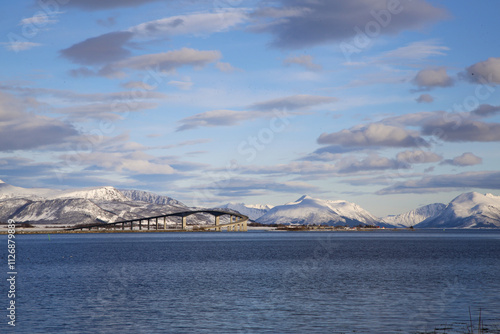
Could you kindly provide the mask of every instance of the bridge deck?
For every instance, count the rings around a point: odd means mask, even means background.
[[[229,231],[247,231],[247,227],[248,217],[238,213],[219,210],[194,210],[190,211],[177,212],[161,215],[149,217],[138,218],[116,222],[79,226],[66,229],[69,230],[88,230],[97,229],[116,230],[117,228],[121,230],[138,231],[144,230],[167,231],[175,232],[182,231],[203,231],[215,229],[217,231],[222,231],[223,227]],[[187,217],[198,213],[207,213],[213,215],[215,218],[215,225],[201,225],[199,226],[187,225]],[[175,228],[167,228],[167,217],[181,217],[181,229]],[[224,215],[230,215],[230,223],[220,224],[219,218]],[[163,228],[160,228],[160,220],[163,217]],[[146,225],[141,224],[143,221],[147,221]],[[239,218],[234,221],[232,217]],[[135,226],[139,229],[134,229]],[[153,224],[150,223],[154,220]]]

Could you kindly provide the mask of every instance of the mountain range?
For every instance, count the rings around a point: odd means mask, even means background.
[[[190,210],[184,204],[169,197],[133,190],[119,190],[113,187],[98,187],[73,190],[57,190],[41,188],[24,188],[12,186],[0,181],[0,221],[5,223],[8,219],[12,219],[19,223],[26,222],[40,224],[68,225],[87,224],[118,221]],[[200,216],[193,219],[205,220]]]
[[[500,196],[470,192],[459,195],[448,204],[436,203],[430,204],[402,214],[378,218],[356,204],[343,200],[328,200],[318,199],[305,195],[295,201],[276,206],[268,205],[247,205],[243,203],[227,203],[216,208],[237,211],[247,216],[253,221],[263,224],[314,224],[351,226],[364,225],[377,225],[385,227],[450,228],[500,228]],[[117,189],[109,186],[67,190],[58,190],[43,188],[25,188],[13,186],[0,181],[0,222],[5,222],[11,218],[20,223],[25,222],[40,224],[62,224],[67,226],[103,222],[112,222],[190,210],[188,206],[170,197],[138,190]],[[210,223],[210,217],[200,214],[193,217],[196,224]]]

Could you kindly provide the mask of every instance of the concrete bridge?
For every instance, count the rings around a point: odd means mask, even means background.
[[[174,232],[187,231],[205,231],[210,230],[221,231],[225,229],[228,231],[247,231],[247,227],[248,217],[238,213],[219,210],[195,210],[191,211],[187,211],[171,213],[152,217],[140,218],[116,222],[81,226],[70,228],[66,230],[115,230],[130,231],[134,230],[139,231],[170,231]],[[203,212],[215,216],[214,225],[202,225],[196,226],[187,224],[187,217],[196,214],[202,214]],[[167,228],[167,217],[180,217],[180,228]],[[229,215],[229,223],[220,224],[220,217],[224,215]]]

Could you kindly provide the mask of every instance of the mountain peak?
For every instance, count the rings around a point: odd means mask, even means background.
[[[451,203],[469,203],[467,202],[479,203],[487,201],[496,200],[500,200],[500,197],[492,194],[483,194],[476,192],[468,192],[460,195],[451,201]]]

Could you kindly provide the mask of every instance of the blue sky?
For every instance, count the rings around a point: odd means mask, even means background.
[[[500,137],[500,52],[497,41],[499,26],[497,15],[500,5],[485,2],[402,0],[309,1],[305,0],[250,1],[228,0],[202,1],[108,0],[46,0],[3,3],[0,48],[3,69],[0,75],[0,179],[17,186],[63,188],[107,185],[151,191],[171,196],[189,205],[210,206],[230,201],[277,204],[292,201],[305,194],[324,199],[344,199],[359,204],[376,215],[396,214],[432,202],[447,202],[465,190],[500,194],[499,145]]]

